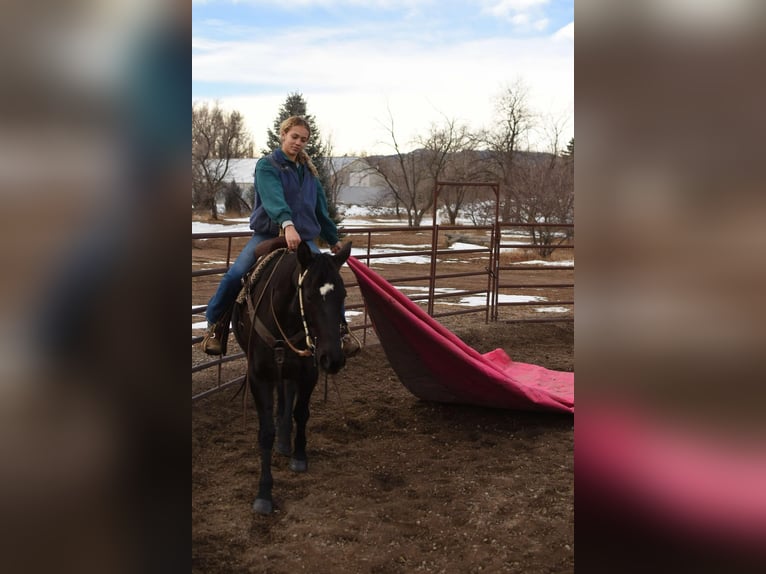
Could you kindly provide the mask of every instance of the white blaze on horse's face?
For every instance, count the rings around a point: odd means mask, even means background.
[[[334,290],[334,284],[330,283],[326,283],[322,286],[321,286],[319,290],[324,300],[327,294],[328,293]]]

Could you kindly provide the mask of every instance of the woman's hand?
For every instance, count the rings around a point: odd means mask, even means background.
[[[289,225],[284,229],[288,250],[295,251],[300,243],[301,239],[298,233],[293,225]]]
[[[337,243],[331,247],[331,252],[334,254],[338,253],[341,249],[342,248],[342,244],[339,242]]]

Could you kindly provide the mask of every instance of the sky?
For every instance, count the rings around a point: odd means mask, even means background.
[[[574,133],[574,0],[265,0],[192,0],[192,101],[219,103],[224,109],[242,112],[258,153],[266,144],[266,136],[288,94],[301,92],[324,140],[331,140],[333,155],[394,154],[389,130],[392,126],[402,152],[416,148],[415,139],[448,119],[476,130],[493,126],[497,96],[520,81],[527,88],[529,108],[539,116],[539,130],[530,136],[529,148],[543,151],[549,148],[548,126],[562,125],[560,147],[564,147]]]

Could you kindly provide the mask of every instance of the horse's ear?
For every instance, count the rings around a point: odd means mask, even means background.
[[[313,254],[310,248],[307,243],[301,241],[298,245],[297,250],[297,254],[298,260],[301,265],[304,269],[308,267],[311,263],[313,259]]]
[[[352,244],[350,241],[345,243],[341,249],[334,255],[334,260],[337,267],[340,268],[347,260],[350,255],[351,251]]]

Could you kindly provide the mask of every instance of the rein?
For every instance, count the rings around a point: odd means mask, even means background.
[[[298,292],[300,312],[307,348],[303,350],[296,348],[291,342],[289,338],[285,333],[276,315],[273,304],[273,289],[271,293],[271,308],[272,316],[283,339],[289,348],[298,355],[302,357],[308,357],[313,355],[315,350],[315,346],[310,337],[304,310],[302,291],[302,284],[308,272],[308,268],[298,276]]]
[[[302,292],[302,285],[308,272],[307,268],[298,277],[298,292],[300,312],[303,329],[303,335],[306,341],[307,349],[298,349],[284,331],[277,317],[273,302],[274,290],[271,290],[271,295],[270,305],[272,316],[282,337],[285,344],[300,357],[309,357],[314,355],[315,347],[311,339],[308,328],[304,308]],[[265,341],[273,348],[276,346],[277,341],[263,324],[257,316],[256,312],[270,284],[277,269],[281,263],[284,256],[287,252],[286,248],[277,261],[268,277],[255,306],[249,309],[251,320],[251,328]],[[248,297],[248,305],[251,301]]]
[[[273,350],[278,372],[278,379],[282,379],[282,365],[284,361],[284,348],[282,343],[286,344],[299,357],[310,357],[314,355],[316,347],[310,337],[303,300],[303,284],[308,272],[308,268],[298,275],[297,283],[300,315],[307,348],[302,350],[296,347],[285,333],[277,316],[274,306],[274,288],[270,294],[270,306],[273,319],[282,337],[282,341],[277,341],[257,315],[257,311],[283,258],[288,252],[287,248],[282,248],[281,253],[267,279],[254,306],[251,296],[245,297],[251,322],[251,333],[248,339],[246,356],[248,373],[250,368],[251,347],[255,335],[260,336]],[[246,422],[246,393],[243,393],[243,421]],[[325,395],[327,383],[325,378]],[[276,252],[272,252],[275,257]]]

